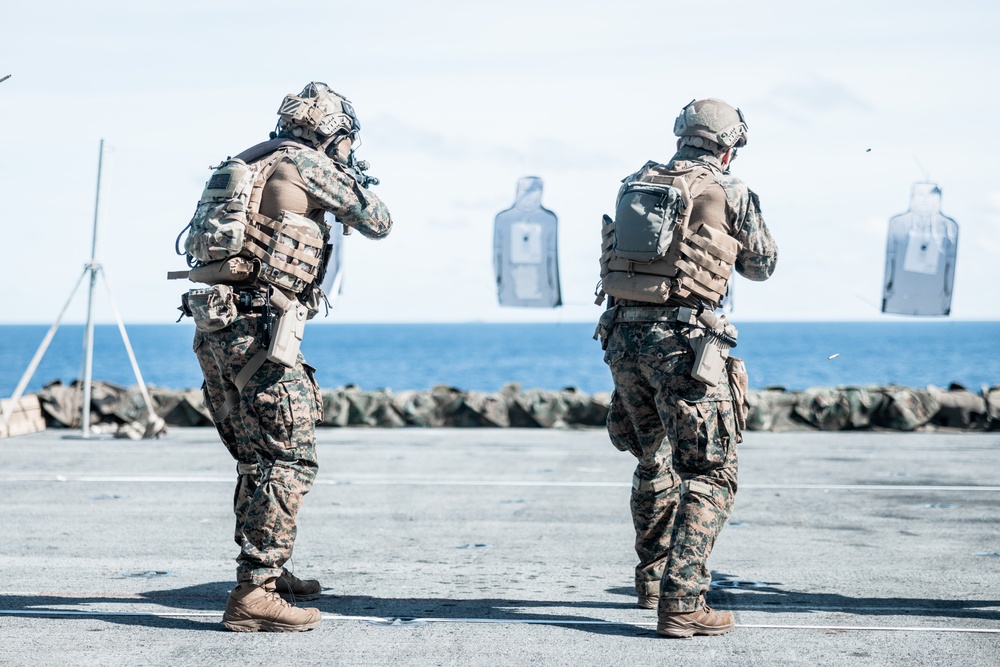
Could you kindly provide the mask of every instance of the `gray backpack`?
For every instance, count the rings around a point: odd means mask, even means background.
[[[623,188],[617,204],[614,221],[614,254],[619,258],[639,263],[650,263],[666,257],[676,230],[686,228],[691,212],[691,201],[701,193],[712,181],[707,170],[697,174],[690,183],[683,175],[667,172],[665,166],[648,162],[636,180],[628,181]]]

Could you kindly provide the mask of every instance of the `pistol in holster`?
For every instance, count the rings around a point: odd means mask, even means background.
[[[703,310],[697,317],[700,327],[693,328],[689,334],[689,342],[695,353],[695,360],[690,376],[710,386],[715,386],[724,378],[730,348],[736,347],[738,332],[735,327],[726,320],[725,315],[717,315],[709,310]]]
[[[305,326],[308,316],[308,309],[296,299],[287,297],[278,290],[272,287],[270,297],[272,309],[270,327],[270,336],[267,360],[290,367],[294,367],[298,357]]]

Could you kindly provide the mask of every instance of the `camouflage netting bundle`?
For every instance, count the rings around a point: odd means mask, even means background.
[[[466,391],[445,385],[419,391],[364,390],[353,385],[323,391],[323,427],[448,427],[541,428],[604,427],[611,393],[587,394],[571,387],[556,391],[522,388],[510,383],[497,392]],[[823,430],[890,430],[905,431],[947,429],[975,431],[1000,430],[1000,386],[982,389],[978,394],[954,383],[946,389],[930,386],[923,390],[897,386],[815,388],[791,392],[777,386],[749,392],[748,430],[761,431]],[[138,438],[148,431],[149,416],[137,386],[129,388],[103,382],[93,382],[91,400],[91,424],[96,432],[114,433],[118,437]],[[199,389],[173,390],[149,387],[155,411],[169,426],[212,426]],[[79,381],[68,386],[54,381],[37,394],[49,427],[81,428],[81,392]]]
[[[108,382],[94,381],[91,387],[91,401],[90,425],[95,433],[108,433],[120,438],[139,439],[145,437],[157,437],[163,433],[163,429],[152,430],[147,408],[137,384],[129,388]],[[213,426],[210,416],[204,405],[201,391],[196,389],[175,390],[147,387],[155,413],[169,425],[200,426]],[[82,383],[78,380],[66,386],[59,381],[50,382],[37,394],[48,428],[82,428]]]
[[[578,426],[602,426],[606,418],[610,394],[587,395],[571,387],[558,392],[535,390],[522,391],[517,384],[508,384],[498,393],[466,391],[446,385],[439,385],[428,391],[405,391],[394,393],[384,390],[364,391],[352,385],[324,392],[324,426],[367,426],[390,427],[413,426],[436,427],[519,427],[542,428]]]

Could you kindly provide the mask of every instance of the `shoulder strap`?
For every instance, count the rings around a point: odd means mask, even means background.
[[[647,181],[652,183],[670,185],[678,189],[682,194],[686,209],[690,211],[690,205],[714,180],[712,173],[709,169],[700,168],[691,171],[683,172],[674,172],[650,177]]]
[[[286,138],[280,138],[262,142],[249,148],[234,157],[248,163],[256,161],[280,148],[291,147],[304,148],[308,148],[306,145]]]
[[[690,180],[688,184],[691,197],[693,199],[700,195],[710,184],[714,182],[714,177],[711,171],[707,169],[699,169],[698,175],[694,178]]]
[[[641,174],[653,167],[658,165],[660,163],[650,160],[645,163],[640,169],[628,175],[621,179],[621,181],[623,184],[630,181],[635,180],[639,178]]]

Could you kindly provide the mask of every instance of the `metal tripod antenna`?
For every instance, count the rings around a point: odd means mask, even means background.
[[[93,331],[93,316],[94,294],[98,273],[104,276],[110,302],[135,376],[148,412],[149,420],[145,435],[156,436],[163,431],[164,421],[156,414],[140,371],[121,316],[102,267],[96,260],[97,233],[104,148],[103,137],[100,143],[93,227],[91,256],[61,312],[47,333],[18,384],[9,402],[13,406],[17,404],[56,332],[64,315],[83,279],[89,272],[90,280],[84,343],[84,380],[82,404],[82,439],[90,438],[90,424],[94,338]],[[11,414],[5,402],[0,419],[0,430],[6,424]]]
[[[93,355],[93,304],[97,275],[101,268],[96,261],[96,252],[97,234],[104,146],[103,137],[100,142],[93,224],[91,259],[86,268],[90,274],[86,323],[84,339],[84,380],[82,404],[82,438],[88,438],[90,434],[90,423]]]

